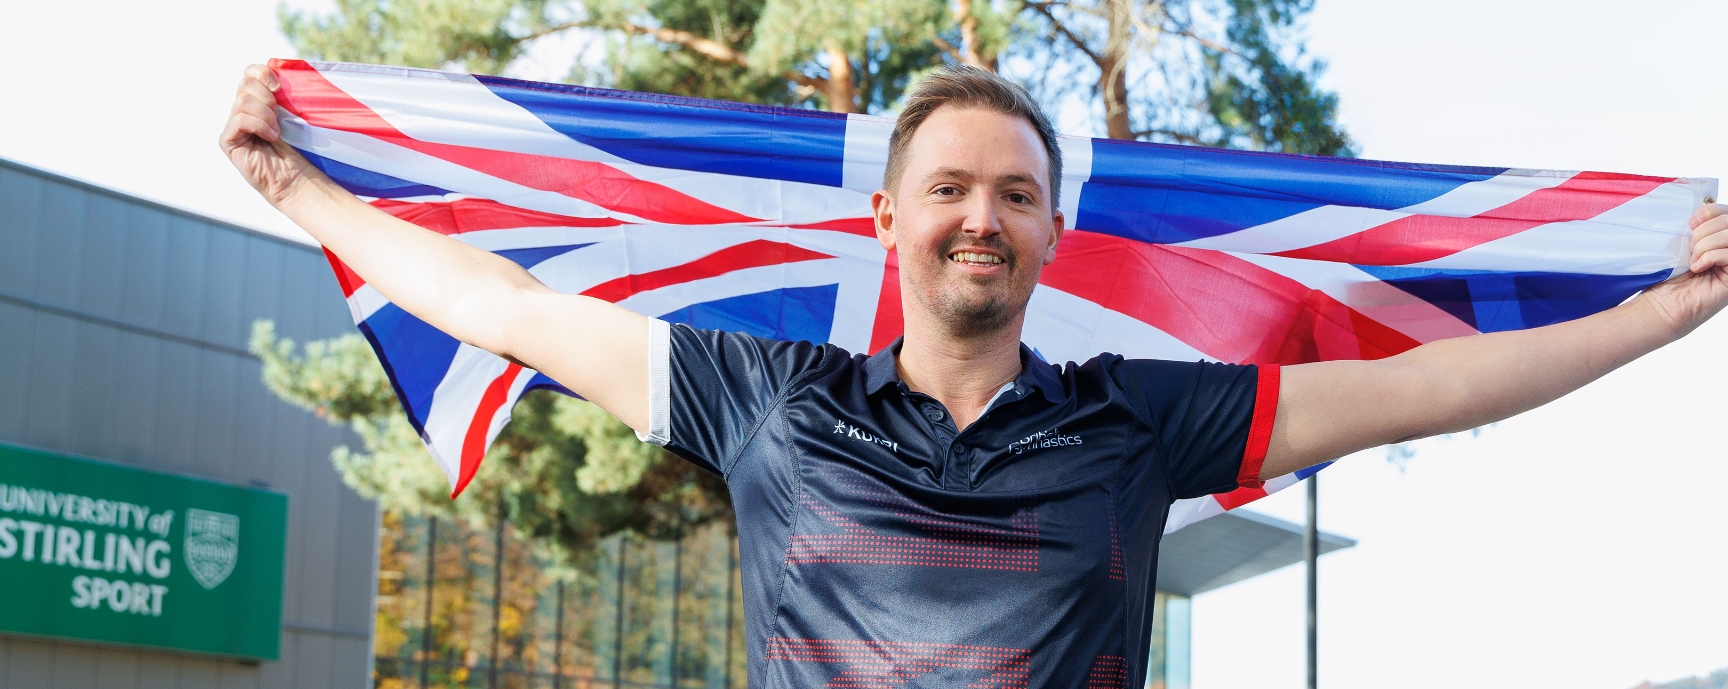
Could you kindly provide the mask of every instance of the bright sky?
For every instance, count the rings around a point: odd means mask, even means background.
[[[1388,464],[1379,451],[1349,458],[1322,475],[1322,528],[1359,539],[1361,545],[1322,560],[1321,681],[1331,689],[1565,686],[1574,689],[1615,689],[1702,673],[1728,664],[1728,544],[1728,455],[1722,439],[1728,317],[1554,404],[1487,429],[1479,438],[1426,441],[1406,471]],[[1680,176],[1728,176],[1728,142],[1721,131],[1728,95],[1719,75],[1728,4],[1717,0],[1647,0],[1633,4],[1577,0],[1456,0],[1416,3],[1379,0],[1319,0],[1310,21],[1310,50],[1332,64],[1324,83],[1341,95],[1344,121],[1366,157],[1419,162],[1598,170]],[[243,65],[292,52],[275,30],[274,0],[147,2],[94,1],[15,3],[0,15],[0,121],[0,156],[268,231],[299,234],[244,186],[213,143]],[[1294,567],[1199,597],[1195,602],[1194,685],[1197,689],[1295,689],[1303,685],[1303,574]],[[1300,522],[1300,490],[1258,503],[1262,511]]]

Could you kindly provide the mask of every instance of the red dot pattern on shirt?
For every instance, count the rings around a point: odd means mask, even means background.
[[[942,643],[789,638],[776,637],[768,639],[765,660],[816,663],[844,666],[842,670],[824,685],[836,689],[894,689],[924,675],[946,668],[977,671],[977,678],[963,686],[972,689],[1028,689],[1030,681],[1030,651],[1025,649]]]
[[[1108,655],[1100,655],[1095,658],[1087,678],[1086,689],[1124,689],[1128,683],[1126,659],[1120,656]]]
[[[881,534],[807,495],[800,499],[800,504],[842,531],[838,533],[793,535],[788,542],[787,560],[789,564],[821,563],[943,567],[1038,572],[1040,535],[1036,508],[1021,509],[1011,515],[1008,529],[967,522],[941,514],[897,494],[851,481],[836,480],[833,485],[849,487],[854,495],[888,509],[889,513],[925,530],[930,536],[898,536]]]
[[[1125,570],[1125,560],[1118,521],[1113,507],[1109,514],[1110,558],[1109,562],[1108,579],[1116,581],[1126,581]]]

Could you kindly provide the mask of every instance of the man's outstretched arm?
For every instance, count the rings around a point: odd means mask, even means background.
[[[238,170],[267,200],[315,238],[390,301],[452,337],[544,373],[641,432],[648,432],[648,323],[646,318],[601,300],[553,292],[514,262],[385,214],[341,188],[280,139],[274,92],[280,82],[267,66],[248,66],[219,144]]]
[[[1723,308],[1728,295],[1728,205],[1707,204],[1691,217],[1692,249],[1689,271],[1609,310],[1580,319],[1539,328],[1440,340],[1382,360],[1325,362],[1284,367],[1273,436],[1259,477],[1268,479],[1370,447],[1478,427],[1545,404],[1645,354],[1684,336]]]

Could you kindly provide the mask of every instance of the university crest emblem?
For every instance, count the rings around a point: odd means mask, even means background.
[[[185,561],[194,579],[206,589],[212,589],[223,582],[232,572],[237,560],[239,518],[234,515],[189,508],[186,515],[184,549]]]

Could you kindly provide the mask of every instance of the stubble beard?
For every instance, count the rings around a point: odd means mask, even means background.
[[[910,276],[918,299],[952,335],[968,339],[995,334],[1011,326],[1024,311],[1031,295],[1031,290],[1018,284],[1019,264],[1012,248],[994,237],[984,242],[949,241],[936,256],[935,270]],[[998,278],[978,278],[962,274],[946,280],[944,273],[950,269],[948,256],[955,251],[973,247],[987,247],[999,253],[1004,259],[1005,275]]]

